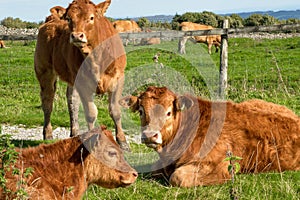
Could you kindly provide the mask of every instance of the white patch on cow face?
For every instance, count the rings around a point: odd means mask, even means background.
[[[109,163],[114,167],[116,167],[117,163],[119,159],[119,152],[113,147],[109,146],[105,149],[104,153],[104,157],[105,161]]]
[[[170,119],[172,116],[172,112],[173,108],[171,107],[169,107],[166,112],[166,120]]]
[[[91,14],[88,20],[89,25],[90,24],[94,24],[94,20],[95,18],[94,14]]]
[[[143,106],[140,106],[138,110],[141,120],[143,120],[141,119],[145,116],[145,112]]]

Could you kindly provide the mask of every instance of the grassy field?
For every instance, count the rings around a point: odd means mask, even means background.
[[[228,92],[227,99],[238,102],[248,99],[257,98],[284,105],[300,115],[300,38],[291,38],[289,39],[263,40],[241,39],[229,39],[229,45]],[[126,48],[128,60],[128,65],[126,71],[126,81],[123,95],[137,93],[148,85],[165,85],[180,93],[191,92],[204,98],[217,99],[217,90],[219,62],[219,54],[208,55],[205,45],[195,45],[188,43],[186,48],[187,54],[182,56],[176,54],[177,48],[177,40],[149,47],[138,47],[130,46]],[[35,42],[9,42],[5,44],[11,48],[0,49],[0,124],[24,124],[29,127],[42,125],[43,117],[39,95],[39,86],[34,74],[33,61]],[[230,183],[218,186],[198,187],[187,189],[172,187],[168,186],[166,182],[153,180],[145,174],[141,174],[136,183],[128,188],[122,188],[114,190],[108,190],[94,186],[89,189],[86,195],[85,199],[230,199],[229,191]],[[285,172],[281,173],[271,173],[256,175],[238,175],[236,185],[240,199],[300,199],[300,172]],[[69,123],[65,93],[66,84],[59,81],[52,119],[53,126],[63,126],[67,127]],[[107,96],[102,97],[95,97],[99,111],[99,123],[105,124],[112,130],[113,125],[107,111]],[[127,133],[138,136],[138,116],[123,110],[123,126]],[[153,154],[143,145],[131,144],[134,156],[138,156],[141,163],[149,158],[142,156],[146,153]],[[154,63],[151,58],[159,52],[159,63]]]

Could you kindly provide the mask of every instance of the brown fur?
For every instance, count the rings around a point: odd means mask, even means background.
[[[184,39],[190,39],[192,42],[197,43],[203,43],[207,44],[208,48],[208,53],[211,54],[211,49],[214,44],[217,53],[220,47],[221,43],[221,36],[219,35],[208,35],[206,36],[194,36],[186,38]],[[191,22],[182,22],[180,25],[182,31],[186,31],[205,30],[209,30],[213,29],[213,27],[208,25],[199,24]]]
[[[5,44],[3,40],[0,40],[0,48],[6,48]]]
[[[121,33],[128,32],[141,32],[141,29],[135,21],[131,20],[117,20],[112,23],[114,27],[117,31]]]
[[[53,20],[59,19],[63,19],[63,16],[66,10],[66,9],[60,6],[56,6],[50,9],[50,11],[51,15],[46,17],[45,22],[47,22]]]
[[[161,39],[159,38],[142,38],[140,42],[140,45],[150,45],[159,44],[161,43]],[[151,30],[147,30],[144,32],[152,32]]]
[[[120,33],[126,33],[141,32],[141,29],[135,21],[131,20],[117,20],[112,23],[115,29]],[[124,45],[127,46],[129,42],[129,40],[127,39],[125,39]],[[133,40],[133,44],[137,43],[136,42],[134,38]]]
[[[107,188],[125,187],[133,183],[137,177],[137,172],[127,164],[123,157],[123,153],[114,140],[111,132],[102,127],[102,131],[99,129],[95,129],[90,132],[72,138],[59,141],[53,144],[43,144],[32,148],[18,149],[19,157],[15,166],[21,170],[30,167],[33,169],[32,175],[25,179],[26,183],[22,186],[28,194],[30,199],[68,199],[73,200],[80,199],[89,185],[94,184]],[[16,175],[12,177],[11,172],[6,172],[5,178],[7,179],[7,187],[13,191],[17,189],[17,184],[20,177]],[[4,194],[0,187],[0,199],[12,199],[14,196],[10,193]],[[114,162],[119,164],[116,166],[107,164],[106,162],[110,163]],[[107,161],[102,162],[105,157],[109,157]]]
[[[69,84],[67,93],[71,124],[71,136],[77,135],[78,129],[78,119],[79,94],[83,105],[89,129],[92,129],[97,116],[97,110],[93,102],[92,96],[94,92],[101,94],[108,93],[109,97],[109,108],[110,114],[115,123],[117,140],[124,149],[128,149],[125,136],[121,127],[121,112],[118,103],[117,103],[122,91],[126,58],[125,52],[122,45],[121,40],[109,20],[103,16],[111,1],[109,0],[96,5],[90,1],[80,0],[75,0],[69,5],[67,9],[57,6],[51,9],[52,16],[51,19],[40,27],[37,42],[35,54],[35,72],[41,87],[41,94],[42,106],[44,113],[44,128],[43,133],[45,139],[52,137],[52,131],[50,119],[56,86],[56,81],[58,77]],[[76,85],[76,91],[73,87],[80,67],[84,61],[87,65],[91,63],[88,67],[92,67],[89,72],[90,79],[84,80],[85,84]],[[116,58],[105,55],[104,51],[94,50],[107,41],[113,41],[109,46],[113,47],[111,51],[116,54]],[[95,51],[99,54],[94,56]],[[97,61],[98,57],[103,59]],[[107,63],[111,58],[112,62]],[[96,82],[94,89],[94,83]],[[84,76],[84,74],[79,75]]]
[[[153,167],[158,173],[162,173],[166,175],[172,185],[186,187],[215,184],[224,182],[230,178],[227,168],[230,163],[222,161],[226,158],[226,152],[230,151],[235,155],[243,158],[240,162],[242,173],[253,173],[273,171],[300,170],[300,118],[290,110],[283,106],[278,105],[260,100],[251,100],[240,103],[226,102],[213,102],[190,96],[178,96],[166,88],[149,87],[146,92],[142,93],[139,97],[126,97],[120,101],[121,105],[130,107],[134,111],[139,110],[141,114],[142,135],[144,135],[144,143],[153,148],[159,153],[160,159]],[[162,112],[156,109],[153,115],[154,105],[160,105],[164,108]],[[162,136],[162,144],[157,143],[157,139],[160,132]]]

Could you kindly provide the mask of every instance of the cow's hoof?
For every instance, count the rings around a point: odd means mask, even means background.
[[[127,142],[126,141],[124,142],[118,141],[120,142],[118,142],[121,149],[128,152],[131,152],[131,150]]]

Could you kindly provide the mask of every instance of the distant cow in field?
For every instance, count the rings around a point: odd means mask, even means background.
[[[112,23],[115,29],[120,33],[128,33],[141,32],[141,28],[138,25],[134,20],[117,20]],[[129,41],[127,38],[125,41],[125,46],[127,46],[129,42]],[[136,43],[135,38],[133,41],[134,45]]]
[[[79,95],[82,102],[89,130],[93,129],[97,116],[98,111],[93,101],[93,93],[101,94],[108,93],[109,107],[109,112],[114,122],[116,129],[116,138],[122,149],[130,150],[121,126],[121,113],[118,101],[122,92],[124,79],[124,72],[126,64],[126,57],[124,48],[121,39],[109,20],[103,15],[112,1],[108,0],[97,5],[88,0],[74,0],[67,9],[57,6],[51,9],[51,13],[52,17],[44,24],[39,29],[34,59],[36,76],[40,84],[42,107],[44,114],[44,124],[43,133],[44,139],[52,138],[52,129],[50,119],[56,87],[56,82],[58,77],[62,80],[68,83],[67,93],[68,105],[70,116],[71,136],[77,135],[79,129],[78,121],[79,99]]]
[[[140,45],[150,45],[159,44],[161,43],[161,39],[159,38],[142,38],[140,42]],[[152,32],[151,30],[147,30],[144,32]]]
[[[5,48],[6,47],[4,41],[2,40],[0,40],[0,48]]]
[[[0,199],[13,199],[17,197],[13,193],[22,187],[27,193],[29,199],[49,199],[80,200],[89,185],[95,184],[107,188],[126,187],[133,183],[136,179],[138,175],[136,171],[128,165],[123,156],[123,153],[115,141],[110,131],[106,130],[104,126],[75,137],[59,141],[52,144],[42,144],[36,147],[30,148],[18,149],[19,155],[14,167],[21,171],[27,168],[32,168],[32,174],[21,179],[22,174],[18,175],[13,175],[11,170],[5,172],[6,184],[6,191],[0,188]],[[20,180],[24,183],[20,185]],[[7,190],[12,190],[9,193]]]
[[[183,54],[187,53],[185,51],[185,45],[188,39],[194,43],[203,43],[207,44],[208,48],[208,53],[211,54],[211,49],[214,44],[217,53],[220,47],[221,43],[221,36],[219,35],[208,35],[206,36],[192,36],[184,37],[179,40],[178,49],[179,47],[179,53]],[[191,22],[182,22],[180,25],[181,30],[184,31],[206,30],[210,30],[214,28],[213,27],[208,25],[199,24]]]
[[[134,111],[139,111],[141,122],[142,140],[147,146],[156,150],[161,158],[153,167],[155,174],[161,173],[170,178],[169,182],[174,186],[188,187],[223,183],[231,178],[228,169],[229,161],[224,161],[228,152],[243,158],[240,163],[242,173],[255,173],[273,171],[300,170],[300,117],[285,107],[259,100],[252,100],[239,103],[227,102],[214,102],[187,95],[178,96],[166,88],[149,87],[145,92],[138,96],[128,96],[119,101],[122,106],[130,108]]]

